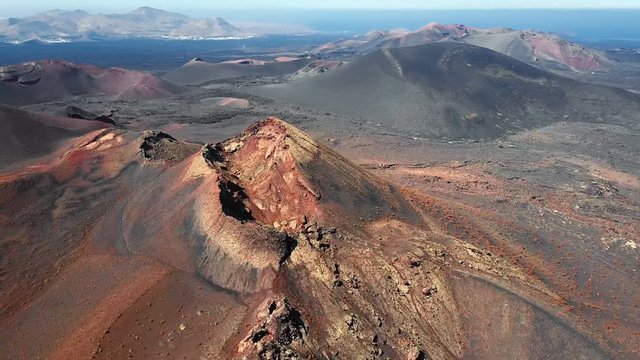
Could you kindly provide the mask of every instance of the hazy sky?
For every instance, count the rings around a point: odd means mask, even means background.
[[[31,0],[27,1],[11,0],[0,0],[0,17],[18,16],[55,8],[68,9],[80,8],[92,11],[126,11],[143,5],[171,10],[193,10],[198,9],[215,11],[217,9],[303,8],[307,9],[316,8],[334,9],[349,8],[383,9],[396,8],[450,9],[469,8],[593,8],[640,8],[640,0],[565,0],[561,1],[553,0],[456,0],[314,0],[310,1],[300,0],[280,0],[276,1],[254,0],[229,1],[203,0],[162,0],[142,2],[131,0],[90,1],[86,0]]]

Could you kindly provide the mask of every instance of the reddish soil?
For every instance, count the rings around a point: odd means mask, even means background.
[[[636,223],[617,226],[614,219],[586,217],[572,206],[576,201],[594,201],[588,194],[547,189],[527,180],[505,181],[491,165],[453,161],[429,165],[391,163],[397,149],[374,153],[390,143],[368,139],[355,148],[343,147],[343,152],[359,163],[367,162],[368,171],[284,121],[270,117],[247,128],[242,134],[217,144],[197,145],[186,143],[160,132],[138,133],[109,128],[73,134],[57,152],[0,175],[0,220],[4,233],[0,240],[0,345],[6,358],[284,358],[410,358],[508,357],[517,353],[524,357],[633,358],[638,353],[638,284],[621,252],[605,249],[605,242],[594,243],[594,237],[632,237],[639,230]],[[445,147],[415,150],[436,159]],[[545,169],[557,158],[534,165]],[[634,186],[626,177],[618,186]]]

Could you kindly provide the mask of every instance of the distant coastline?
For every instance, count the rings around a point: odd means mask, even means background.
[[[216,41],[239,40],[244,40],[256,37],[255,35],[249,35],[245,36],[231,36],[213,37],[191,36],[170,36],[148,37],[134,37],[118,39],[71,39],[61,38],[47,39],[35,38],[23,40],[6,40],[0,39],[0,43],[3,44],[19,45],[27,43],[58,44],[101,41],[111,41],[134,40],[156,40],[179,41]]]

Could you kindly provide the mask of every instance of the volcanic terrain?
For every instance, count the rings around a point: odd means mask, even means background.
[[[179,85],[201,85],[218,80],[245,77],[265,76],[267,77],[284,76],[293,73],[309,64],[312,60],[308,58],[302,58],[290,59],[287,61],[263,61],[251,59],[244,59],[219,63],[209,63],[197,58],[192,60],[183,66],[170,72],[163,76],[163,79]]]
[[[117,68],[105,69],[89,65],[79,65],[67,62],[48,60],[9,66],[0,67],[0,102],[9,105],[22,105],[54,101],[74,96],[87,95],[108,95],[117,100],[129,101],[141,99],[150,99],[170,96],[183,93],[186,89],[145,73]]]
[[[47,61],[4,67],[0,74],[0,115],[0,359],[465,359],[637,359],[640,355],[640,281],[637,275],[640,258],[640,98],[622,89],[577,82],[487,48],[436,38],[440,36],[472,39],[467,28],[430,25],[417,34],[397,31],[400,44],[369,51],[362,57],[325,52],[325,58],[277,53],[224,57],[238,59],[214,64],[198,58],[160,78],[133,71]],[[406,47],[412,37],[433,37],[434,43]],[[569,69],[571,73],[590,74],[588,70]]]
[[[530,30],[517,30],[506,28],[485,29],[471,27],[459,24],[448,24],[430,23],[415,31],[401,30],[382,30],[374,31],[348,39],[338,40],[322,45],[311,52],[323,58],[343,60],[351,60],[381,49],[417,46],[431,43],[446,42],[464,43],[479,46],[493,50],[546,71],[585,82],[614,86],[639,91],[638,63],[635,59],[636,51],[628,49],[611,50],[590,48],[567,40],[556,34]]]
[[[131,132],[102,124],[79,127],[71,119],[66,128],[49,119],[68,134],[54,139],[60,144],[49,155],[18,168],[3,170],[0,189],[0,219],[3,224],[0,302],[1,320],[0,343],[8,358],[191,358],[422,358],[497,357],[517,353],[534,359],[552,353],[561,357],[605,358],[638,350],[628,343],[618,344],[594,328],[603,318],[591,311],[568,311],[579,294],[546,277],[543,259],[533,251],[523,258],[511,237],[527,239],[525,229],[458,204],[393,184],[355,164],[280,119],[270,118],[253,124],[240,135],[215,144],[194,145],[157,131]],[[8,119],[41,117],[6,108],[9,131],[15,131]],[[639,316],[630,302],[619,302],[627,316]],[[638,286],[624,282],[629,300],[638,295]],[[530,238],[542,252],[551,239]],[[591,267],[585,264],[572,270],[578,276]],[[414,175],[408,168],[399,179]],[[32,159],[26,153],[15,160]],[[574,245],[564,243],[568,254]]]
[[[322,75],[282,84],[268,85],[250,90],[254,93],[291,103],[369,120],[386,130],[413,137],[482,138],[490,138],[521,130],[539,127],[560,121],[627,123],[637,124],[640,105],[638,96],[619,89],[587,84],[571,80],[543,71],[491,50],[471,45],[443,42],[404,48],[394,48],[379,50]]]
[[[446,24],[430,23],[415,31],[394,30],[390,31],[375,31],[354,39],[342,40],[327,44],[315,49],[319,53],[353,52],[360,53],[367,53],[383,48],[406,47],[414,46],[437,42],[457,42],[475,45],[491,49],[527,63],[534,64],[548,70],[598,71],[604,70],[613,65],[604,52],[593,49],[589,49],[562,39],[557,35],[531,31],[522,31],[505,28],[491,29],[480,29],[457,24]]]

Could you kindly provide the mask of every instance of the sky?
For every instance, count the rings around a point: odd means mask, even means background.
[[[190,12],[196,10],[205,10],[210,11],[236,9],[263,9],[286,8],[309,9],[473,9],[570,8],[640,8],[640,0],[534,0],[410,0],[314,0],[310,1],[300,0],[281,0],[275,1],[253,0],[232,1],[224,0],[161,0],[142,2],[127,0],[93,1],[81,0],[31,0],[27,1],[9,0],[0,0],[0,17],[21,16],[55,8],[66,9],[72,9],[81,8],[89,11],[110,12],[121,12],[133,9],[143,5],[177,11]]]

